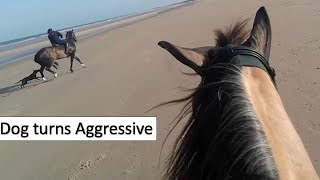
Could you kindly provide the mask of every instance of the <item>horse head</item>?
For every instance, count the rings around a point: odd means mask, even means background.
[[[67,31],[66,35],[66,39],[69,41],[73,42],[77,42],[77,39],[73,30],[73,28],[71,31]]]
[[[269,64],[271,44],[271,24],[266,9],[262,6],[257,12],[251,30],[246,29],[247,20],[237,23],[225,31],[216,30],[216,43],[212,45],[193,48],[180,47],[166,41],[161,41],[157,44],[165,49],[180,62],[193,70],[201,79],[197,88],[187,97],[172,101],[170,103],[187,102],[182,111],[180,119],[177,123],[184,117],[191,114],[174,146],[174,150],[169,160],[169,166],[165,175],[169,179],[283,179],[319,179],[306,150],[288,115],[277,90],[275,79],[275,71]]]

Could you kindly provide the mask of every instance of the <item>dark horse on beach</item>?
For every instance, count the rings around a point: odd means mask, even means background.
[[[43,73],[44,69],[45,69],[53,74],[56,79],[57,77],[57,73],[51,69],[52,66],[57,69],[59,64],[55,61],[57,60],[65,58],[70,57],[71,63],[70,67],[70,71],[73,72],[73,60],[75,59],[84,67],[86,67],[84,63],[75,55],[76,53],[76,47],[75,42],[77,42],[77,39],[75,35],[73,30],[66,32],[66,41],[69,43],[68,54],[65,54],[65,48],[61,45],[54,45],[50,47],[47,47],[43,48],[37,52],[33,60],[41,66],[39,70],[43,80],[46,80]]]
[[[238,180],[251,180],[255,179],[272,180],[280,179],[287,180],[315,180],[319,178],[305,148],[286,111],[279,94],[275,79],[275,71],[269,64],[272,34],[270,21],[265,7],[261,7],[257,12],[251,30],[246,30],[247,20],[236,23],[225,31],[219,30],[215,31],[217,36],[215,45],[195,48],[183,48],[162,40],[157,44],[165,49],[179,61],[190,68],[201,78],[201,82],[191,95],[184,98],[168,102],[170,103],[187,102],[178,123],[187,115],[191,115],[174,146],[174,150],[168,162],[168,167],[164,179],[219,180],[231,179]]]

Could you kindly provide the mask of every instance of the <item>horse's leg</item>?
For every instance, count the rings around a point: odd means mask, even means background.
[[[55,61],[53,65],[54,68],[58,69],[59,63]]]
[[[40,67],[39,71],[41,75],[43,80],[46,81],[46,78],[45,78],[43,73],[45,68],[45,66],[41,66],[41,69]]]
[[[47,60],[49,60],[48,64],[47,64],[45,69],[49,72],[50,72],[55,75],[54,76],[56,79],[57,77],[58,76],[56,72],[51,69],[51,68],[55,63],[55,61],[56,59],[52,57]]]
[[[74,55],[74,57],[81,65],[82,66],[85,68],[86,66],[80,59],[79,57],[78,59],[78,57]]]
[[[56,65],[54,63],[53,66],[55,69],[58,69]]]
[[[46,69],[47,71],[52,73],[53,75],[54,73],[54,77],[57,78],[57,73],[50,68],[52,67],[46,67]]]
[[[73,63],[74,59],[74,55],[73,53],[70,57],[70,68],[71,74],[73,71]]]

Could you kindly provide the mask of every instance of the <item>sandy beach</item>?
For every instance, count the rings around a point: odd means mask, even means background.
[[[61,180],[97,180],[106,179],[155,180],[159,179],[164,167],[163,161],[170,150],[178,132],[173,132],[165,145],[160,166],[158,160],[162,142],[172,126],[171,122],[179,112],[183,105],[165,106],[146,113],[148,109],[162,102],[185,96],[184,88],[193,88],[199,79],[184,75],[189,70],[173,59],[173,57],[157,45],[159,41],[166,40],[181,46],[192,47],[210,45],[214,43],[213,30],[225,27],[239,19],[253,18],[256,11],[261,5],[266,7],[270,17],[273,34],[270,62],[277,72],[278,88],[286,109],[305,145],[318,174],[320,174],[320,105],[320,60],[320,2],[316,0],[272,0],[248,1],[228,0],[221,1],[211,0],[202,0],[193,4],[159,14],[80,41],[77,45],[77,56],[88,66],[84,70],[79,63],[74,62],[74,73],[69,72],[70,59],[59,60],[58,78],[54,79],[52,74],[45,72],[49,82],[35,81],[29,84],[23,89],[13,84],[40,66],[32,61],[34,57],[0,67],[0,116],[142,116],[157,115],[157,142],[33,142],[0,142],[0,179],[9,180]]]

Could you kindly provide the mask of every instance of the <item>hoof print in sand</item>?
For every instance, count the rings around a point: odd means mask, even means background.
[[[311,112],[313,107],[312,104],[305,103],[307,104],[305,104],[306,110],[306,112]]]
[[[77,180],[79,175],[81,175],[82,172],[86,170],[90,171],[91,168],[95,165],[101,160],[105,158],[105,155],[99,155],[91,159],[85,161],[81,161],[78,163],[76,167],[71,170],[72,174],[68,179],[69,180]]]

